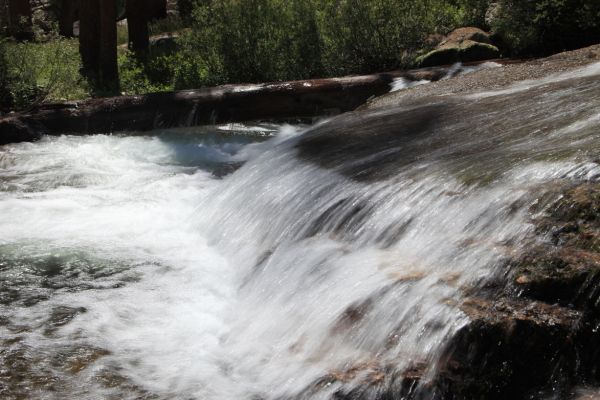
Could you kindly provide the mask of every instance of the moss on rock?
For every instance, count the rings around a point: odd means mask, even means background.
[[[422,56],[417,59],[418,64],[423,67],[428,67],[438,65],[451,64],[457,62],[468,62],[479,61],[497,58],[500,56],[500,51],[494,45],[478,42],[471,40],[466,40],[461,42],[449,42],[434,50]]]

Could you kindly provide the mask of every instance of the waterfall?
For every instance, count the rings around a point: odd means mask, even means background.
[[[6,365],[21,365],[23,380],[6,385],[12,392],[34,387],[33,398],[79,397],[233,399],[328,399],[338,393],[369,386],[368,398],[405,371],[423,367],[422,384],[433,378],[441,348],[469,319],[458,306],[466,298],[507,273],[505,259],[518,252],[533,230],[530,222],[532,207],[556,180],[597,180],[600,175],[600,79],[600,63],[585,69],[492,92],[417,100],[396,107],[361,111],[326,120],[309,127],[252,127],[210,127],[158,132],[152,136],[44,137],[39,143],[0,146],[0,336]],[[221,178],[223,165],[231,173]]]

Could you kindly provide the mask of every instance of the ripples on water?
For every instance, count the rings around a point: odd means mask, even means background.
[[[385,384],[390,375],[423,363],[434,366],[436,353],[451,334],[468,321],[457,306],[467,291],[502,273],[502,262],[530,234],[529,210],[547,183],[560,179],[596,180],[599,176],[600,83],[595,66],[581,73],[532,83],[529,88],[408,105],[401,109],[367,112],[322,123],[302,134],[302,130],[284,126],[269,140],[273,127],[245,129],[239,126],[177,130],[154,137],[130,136],[48,137],[37,143],[0,146],[0,395],[9,398],[185,398],[214,399],[329,398],[334,391],[368,382]]]

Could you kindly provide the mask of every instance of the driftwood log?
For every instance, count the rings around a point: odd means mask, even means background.
[[[355,109],[371,98],[388,92],[394,79],[400,77],[412,80],[428,79],[435,80],[441,79],[447,72],[447,68],[431,68],[412,71],[349,77],[260,84],[226,85],[204,89],[91,99],[82,101],[51,104],[45,104],[26,112],[8,114],[0,118],[0,145],[9,143],[35,140],[43,135],[111,133],[126,131],[146,131],[154,129],[222,123],[253,121],[286,121],[337,114]]]
[[[382,74],[368,76],[313,80],[268,84],[244,85],[228,85],[205,89],[92,99],[84,101],[43,105],[27,112],[10,114],[0,119],[0,144],[34,140],[41,135],[109,133],[123,131],[145,131],[161,128],[259,120],[282,120],[332,114],[353,110],[371,97],[389,92],[392,75]]]

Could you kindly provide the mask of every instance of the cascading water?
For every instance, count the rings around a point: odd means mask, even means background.
[[[195,129],[156,137],[132,136],[48,137],[37,143],[0,147],[0,394],[9,398],[25,394],[32,398],[326,399],[337,393],[368,386],[375,397],[377,388],[389,386],[395,374],[425,364],[424,382],[435,373],[436,356],[452,334],[469,321],[457,305],[484,283],[505,273],[503,259],[515,252],[530,233],[529,208],[548,184],[558,179],[596,180],[600,175],[597,159],[600,148],[600,64],[583,70],[494,92],[417,102],[397,108],[359,112],[324,122],[306,130],[284,126],[268,141],[255,130],[217,134]],[[243,163],[241,168],[221,180],[217,177]]]

